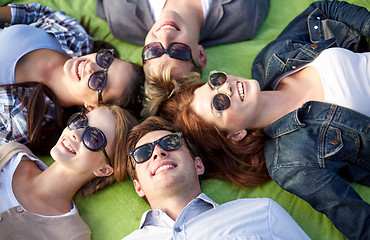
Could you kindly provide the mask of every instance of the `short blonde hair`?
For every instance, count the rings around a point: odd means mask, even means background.
[[[144,72],[146,77],[144,85],[145,92],[145,96],[141,116],[146,117],[156,115],[160,108],[163,103],[185,88],[185,87],[193,84],[202,82],[201,78],[201,74],[197,72],[192,72],[186,73],[180,76],[174,76],[170,74],[178,67],[171,65],[166,65],[162,64],[156,68],[151,67],[149,64],[144,64]]]

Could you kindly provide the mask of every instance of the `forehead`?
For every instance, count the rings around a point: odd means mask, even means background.
[[[141,145],[155,141],[161,138],[162,137],[172,133],[172,132],[165,130],[156,130],[158,131],[153,131],[148,133],[141,138],[137,143],[135,147],[137,147]]]
[[[129,87],[135,73],[134,74],[133,68],[131,64],[122,60],[115,58],[110,66],[109,65],[108,72],[108,80],[106,84],[107,84],[104,90],[103,91],[103,100],[109,99],[112,100],[116,100],[122,97],[122,96],[128,87]]]
[[[106,136],[108,139],[108,136],[114,136],[115,132],[115,128],[116,124],[115,123],[115,119],[113,114],[108,108],[104,107],[99,107],[95,109],[86,114],[88,118],[88,125],[91,127],[95,127],[100,129]]]

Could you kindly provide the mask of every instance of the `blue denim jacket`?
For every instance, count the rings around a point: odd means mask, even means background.
[[[254,61],[252,68],[252,78],[258,80],[262,90],[271,90],[271,82],[279,76],[302,65],[312,61],[324,50],[331,47],[341,47],[346,48],[355,52],[362,52],[369,51],[369,45],[364,38],[370,38],[370,13],[366,8],[350,4],[343,1],[319,1],[313,3],[302,13],[289,23],[289,24],[277,38],[266,46],[257,56]]]
[[[350,239],[370,239],[370,204],[366,203],[344,178],[349,181],[353,181],[370,186],[370,118],[351,110],[335,105],[314,101],[306,103],[300,108],[288,114],[266,127],[263,131],[270,137],[266,142],[265,150],[266,164],[270,175],[275,182],[284,189],[296,195],[306,201],[316,210],[324,213],[343,234]]]
[[[298,109],[288,114],[266,127],[264,131],[269,137],[266,142],[265,151],[266,164],[270,175],[274,181],[284,189],[296,195],[306,201],[315,209],[325,214],[342,233],[349,239],[370,239],[370,204],[365,202],[346,180],[358,182],[365,185],[370,186],[370,118],[354,111],[335,105],[319,102],[308,102]],[[370,38],[370,13],[365,8],[338,1],[320,1],[312,4],[301,14],[292,21],[275,40],[267,45],[259,54],[254,61],[252,69],[252,77],[260,82],[261,89],[270,90],[272,81],[284,73],[312,61],[324,50],[331,47],[343,47],[356,52],[368,51],[369,47],[367,42],[361,36]]]

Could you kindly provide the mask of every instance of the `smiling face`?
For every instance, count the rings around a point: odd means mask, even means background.
[[[254,80],[248,80],[243,78],[230,75],[227,75],[227,81],[216,90],[208,83],[205,84],[198,88],[194,92],[194,97],[191,103],[191,107],[194,112],[205,121],[216,126],[218,128],[226,131],[231,135],[243,129],[248,129],[253,125],[255,121],[256,112],[260,111],[259,100],[261,91],[258,82]],[[224,93],[230,97],[231,104],[229,108],[223,111],[218,111],[213,107],[212,103],[214,96],[218,93]]]
[[[88,81],[92,73],[104,69],[96,63],[96,53],[68,60],[64,63],[64,77],[62,80],[67,87],[72,97],[81,105],[90,105],[95,107],[98,106],[98,92],[89,88]],[[102,91],[102,97],[103,101],[116,100],[122,97],[126,88],[130,85],[130,81],[133,79],[134,71],[132,64],[115,58],[107,70],[107,81],[105,86]]]
[[[181,147],[175,150],[169,151],[165,151],[157,145],[154,146],[153,153],[148,161],[138,164],[134,163],[137,177],[134,181],[135,188],[139,196],[146,196],[149,201],[159,196],[162,197],[176,193],[180,191],[184,192],[189,191],[193,192],[196,191],[200,191],[198,176],[204,173],[204,167],[199,157],[193,159],[184,142]],[[171,134],[171,132],[164,130],[160,130],[147,133],[137,142],[136,147],[155,141],[166,135]]]
[[[102,151],[95,152],[87,149],[84,145],[82,139],[83,134],[87,128],[81,128],[74,130],[72,130],[65,128],[56,145],[52,149],[50,153],[56,163],[61,165],[70,170],[78,174],[85,173],[95,173],[96,176],[98,173],[94,172],[104,168],[110,168]],[[114,115],[107,107],[100,107],[95,109],[87,114],[88,120],[88,126],[100,129],[104,134],[107,140],[107,144],[105,148],[108,155],[112,160],[113,152],[113,143],[115,135],[115,127],[116,127]]]
[[[152,27],[146,37],[145,41],[145,45],[154,42],[160,42],[166,50],[170,44],[174,42],[179,42],[187,45],[191,48],[193,60],[202,68],[206,65],[205,53],[201,45],[198,45],[199,37],[199,33],[197,34],[194,30],[192,24],[190,24],[180,15],[176,11],[163,10],[159,18]],[[155,69],[161,65],[173,65],[178,67],[173,74],[177,75],[178,74],[190,72],[194,68],[194,64],[191,60],[187,61],[177,60],[179,59],[170,58],[168,54],[164,54],[160,57],[151,59],[145,62],[146,68],[151,68]]]

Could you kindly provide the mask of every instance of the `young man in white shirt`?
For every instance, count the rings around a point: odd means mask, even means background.
[[[134,184],[135,189],[139,196],[145,198],[150,205],[152,209],[144,213],[140,225],[140,229],[135,231],[123,239],[225,239],[225,237],[236,239],[310,239],[285,210],[272,200],[267,198],[249,199],[240,199],[219,205],[207,197],[201,190],[199,178],[205,171],[204,166],[194,147],[178,129],[163,119],[156,117],[150,117],[132,130],[129,135],[128,144],[129,154],[127,167]]]

